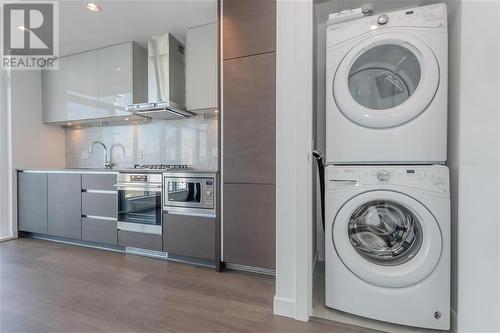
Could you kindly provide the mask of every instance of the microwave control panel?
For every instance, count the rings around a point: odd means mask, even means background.
[[[211,180],[206,180],[206,185],[205,202],[206,206],[210,208],[213,208],[214,202],[214,181],[210,179]]]

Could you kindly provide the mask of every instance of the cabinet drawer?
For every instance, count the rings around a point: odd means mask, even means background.
[[[97,219],[89,218],[82,218],[82,240],[100,243],[113,245],[117,245],[117,222],[115,221]]]
[[[118,203],[116,194],[100,193],[96,193],[82,192],[82,215],[93,216],[108,217],[113,218],[117,218],[117,209]]]
[[[147,249],[159,251],[162,251],[162,235],[147,234],[143,233],[126,231],[122,230],[118,230],[118,245],[125,247],[134,247],[143,249]]]
[[[116,190],[114,186],[117,180],[117,174],[85,174],[85,172],[82,176],[82,188],[88,190],[112,190],[112,191]]]
[[[163,227],[164,251],[170,253],[178,255],[214,260],[214,241],[215,219],[213,218],[168,214],[164,214]]]

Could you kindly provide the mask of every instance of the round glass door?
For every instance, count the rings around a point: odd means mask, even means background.
[[[403,206],[395,202],[385,201],[372,201],[361,205],[352,215],[348,223],[348,232],[350,241],[355,250],[365,259],[375,264],[391,266],[398,265],[405,263],[414,257],[419,250],[422,243],[422,230],[421,225],[414,213]]]
[[[435,55],[423,41],[411,35],[399,33],[382,33],[361,41],[349,51],[340,63],[334,75],[332,85],[332,92],[335,102],[339,109],[348,119],[362,126],[373,128],[387,128],[397,126],[405,123],[416,117],[426,109],[433,99],[439,85],[439,68]]]
[[[384,287],[402,287],[412,285],[422,280],[432,272],[440,259],[443,243],[440,229],[436,220],[429,210],[418,201],[411,197],[399,192],[384,190],[376,190],[361,193],[344,203],[335,216],[332,227],[332,237],[334,248],[342,262],[352,273],[369,283]]]
[[[417,56],[410,49],[400,45],[389,44],[385,44],[371,48],[359,56],[354,63],[349,71],[348,84],[349,90],[351,95],[358,103],[367,108],[379,110],[392,108],[406,101],[415,91],[420,81],[421,69]]]

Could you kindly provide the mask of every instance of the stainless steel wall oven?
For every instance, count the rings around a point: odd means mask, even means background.
[[[118,193],[118,229],[122,230],[162,235],[162,175],[154,173],[119,173],[116,186]]]

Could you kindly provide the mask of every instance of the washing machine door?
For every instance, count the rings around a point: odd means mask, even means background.
[[[399,33],[382,33],[363,40],[349,51],[343,59],[336,71],[333,81],[333,93],[334,99],[341,112],[350,120],[362,126],[373,128],[386,128],[398,126],[412,120],[425,110],[436,94],[440,79],[438,62],[433,52],[422,40],[409,34]]]
[[[332,237],[335,249],[338,255],[346,267],[358,277],[372,284],[383,287],[403,287],[413,285],[426,278],[435,268],[440,258],[442,249],[442,239],[440,230],[437,222],[429,210],[416,200],[402,193],[390,191],[369,191],[354,197],[341,207],[333,222]]]

